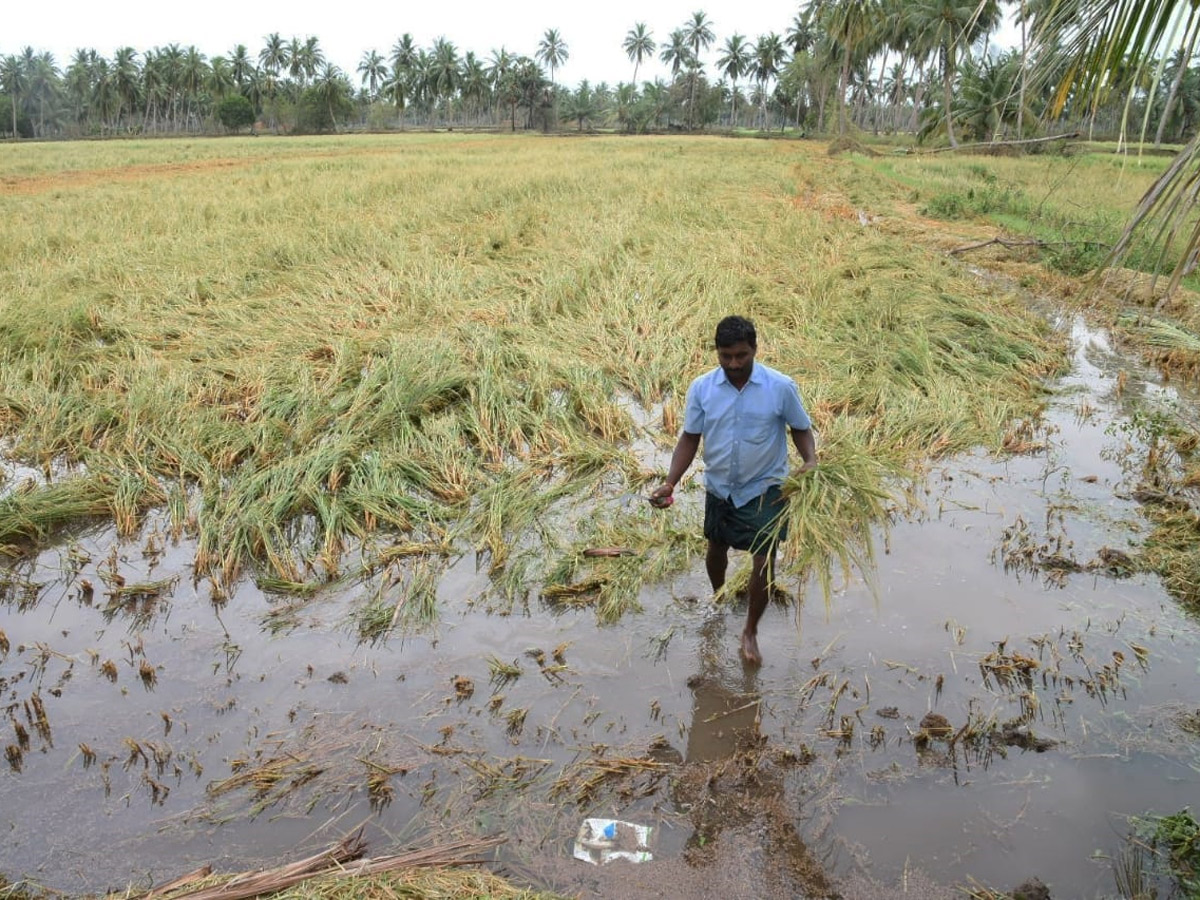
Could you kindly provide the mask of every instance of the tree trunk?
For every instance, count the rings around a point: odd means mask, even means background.
[[[912,115],[910,121],[910,131],[915,134],[919,132],[920,107],[924,99],[925,92],[928,86],[925,71],[924,61],[919,65],[918,72],[918,79],[916,89],[914,96],[914,106]]]
[[[845,136],[847,131],[846,112],[846,94],[848,83],[850,56],[849,45],[844,51],[842,65],[839,79],[838,102],[839,128],[839,136]]]
[[[958,143],[953,128],[952,97],[952,75],[953,71],[952,58],[953,50],[947,46],[943,62],[943,81],[945,113],[948,136],[951,147],[957,147]]]
[[[693,130],[694,124],[694,109],[696,82],[696,73],[694,69],[689,75],[690,87],[690,92],[688,110],[688,131]]]
[[[891,106],[890,113],[890,133],[897,133],[900,129],[900,121],[903,110],[902,104],[903,100],[905,71],[907,64],[906,56],[902,52],[897,80],[893,88],[889,101]]]
[[[1185,49],[1181,55],[1180,63],[1171,84],[1167,98],[1156,133],[1155,148],[1161,146],[1163,139],[1166,125],[1179,90],[1184,74],[1190,65],[1198,32],[1193,26],[1196,9],[1192,6],[1185,30]]]
[[[1020,0],[1019,12],[1021,19],[1021,48],[1020,81],[1018,100],[1017,129],[1017,140],[1023,139],[1023,116],[1024,112],[1027,80],[1028,46],[1025,0]]]
[[[886,71],[889,51],[890,47],[885,46],[884,50],[884,54],[877,83],[876,104],[875,112],[873,118],[873,134],[878,137],[880,129],[880,120],[883,116],[883,110],[880,105],[882,101],[883,91],[883,84]]]

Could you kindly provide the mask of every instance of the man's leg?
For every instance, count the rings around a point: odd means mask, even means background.
[[[753,555],[753,566],[749,586],[748,611],[746,623],[742,636],[741,648],[744,658],[752,664],[761,665],[762,657],[757,644],[757,632],[758,624],[768,604],[769,593],[768,588],[774,560],[773,550],[771,554]]]
[[[706,560],[706,569],[715,595],[724,586],[727,572],[729,546],[716,540],[709,539],[707,547]]]

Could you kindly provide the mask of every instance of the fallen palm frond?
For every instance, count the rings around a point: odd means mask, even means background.
[[[329,897],[344,894],[352,881],[357,896],[396,896],[392,887],[403,887],[409,881],[422,879],[407,870],[424,869],[448,870],[457,867],[478,865],[487,861],[491,851],[506,840],[501,836],[463,839],[374,858],[362,858],[366,848],[361,829],[328,849],[296,862],[263,871],[256,871],[220,878],[216,885],[203,869],[147,893],[134,896],[135,900],[179,900],[241,900],[271,894],[282,896]],[[519,896],[520,892],[497,878],[489,878],[498,893],[490,896]],[[394,885],[384,880],[373,893],[369,879],[390,874],[399,880]],[[280,893],[306,882],[310,882],[300,894]],[[456,882],[444,871],[441,875],[443,882]],[[468,878],[472,891],[478,887],[478,880]],[[415,896],[438,896],[433,892]]]

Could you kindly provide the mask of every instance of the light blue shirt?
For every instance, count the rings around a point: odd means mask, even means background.
[[[730,383],[720,367],[694,379],[688,390],[683,432],[702,435],[706,490],[739,506],[758,497],[770,487],[782,483],[788,474],[788,429],[807,430],[812,426],[795,383],[790,377],[755,361],[749,379],[740,391]]]

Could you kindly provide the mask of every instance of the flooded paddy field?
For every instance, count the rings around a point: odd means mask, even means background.
[[[1009,889],[1036,876],[1062,897],[1119,896],[1113,874],[1138,816],[1173,813],[1200,800],[1198,763],[1200,628],[1153,576],[1128,572],[1146,528],[1137,494],[1158,411],[1186,416],[1195,407],[1110,348],[1105,333],[1065,321],[1075,353],[1069,375],[1051,384],[1044,415],[1013,432],[1008,454],[963,454],[933,466],[917,488],[918,506],[877,537],[878,564],[869,581],[840,584],[827,611],[810,585],[803,606],[773,606],[764,621],[762,669],[745,669],[735,655],[741,610],[713,604],[698,559],[683,575],[640,592],[642,611],[599,626],[593,609],[550,607],[536,596],[505,609],[472,552],[456,556],[437,586],[437,620],[372,639],[361,626],[362,584],[341,584],[301,598],[264,592],[246,580],[226,599],[191,578],[192,548],[153,515],[134,540],[106,528],[86,529],[5,572],[0,653],[7,763],[0,778],[5,823],[0,849],[4,872],[69,892],[148,887],[205,863],[230,871],[266,866],[324,846],[360,826],[379,849],[442,834],[504,834],[496,865],[513,879],[572,896],[694,896],[703,884],[735,896],[895,896],[902,885],[949,897],[955,884]],[[652,862],[595,867],[571,858],[579,823],[590,815],[653,825]],[[694,486],[666,514],[697,530],[701,492]]]
[[[0,355],[0,552],[0,873],[73,894],[149,889],[206,863],[225,874],[290,862],[362,831],[372,855],[459,839],[503,838],[487,860],[512,882],[567,896],[954,896],[1041,879],[1059,896],[1119,896],[1175,876],[1147,853],[1155,822],[1195,804],[1197,603],[1195,400],[1142,369],[1123,317],[1112,334],[1032,309],[1029,295],[1071,296],[1034,258],[1008,282],[968,269],[953,252],[991,237],[982,224],[927,218],[990,178],[1064,184],[1064,197],[1038,198],[1074,211],[1095,189],[1063,180],[1073,161],[834,160],[808,142],[415,135],[109,145],[83,151],[15,146],[0,170],[46,175],[0,186],[0,209],[23,226],[1,249]],[[822,466],[793,481],[791,535],[780,565],[781,596],[762,624],[763,667],[747,671],[736,656],[740,598],[711,598],[702,565],[700,479],[684,483],[669,511],[646,504],[674,442],[687,381],[711,365],[711,325],[735,306],[760,322],[761,360],[796,377],[819,433]],[[606,851],[582,822],[619,819],[618,845],[653,860],[590,865]],[[1088,164],[1113,207],[1144,190],[1101,159]],[[1167,371],[1195,371],[1184,345]]]

